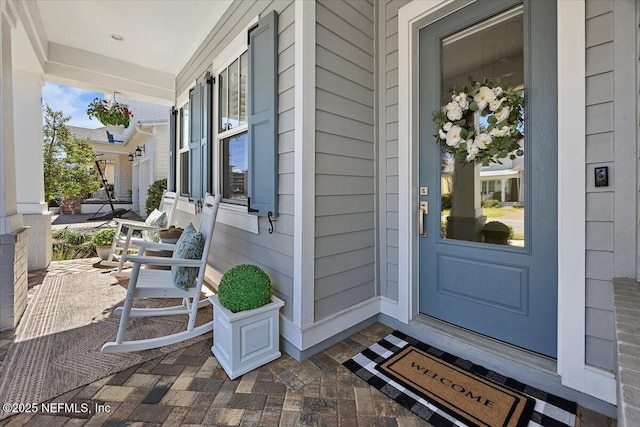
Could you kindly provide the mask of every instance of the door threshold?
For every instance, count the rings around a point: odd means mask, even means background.
[[[440,335],[442,339],[446,339],[447,345],[451,345],[450,340],[475,348],[479,351],[483,352],[502,358],[531,367],[545,373],[557,376],[557,362],[554,358],[519,347],[469,330],[424,314],[419,314],[409,324],[420,328],[431,331],[432,337]]]

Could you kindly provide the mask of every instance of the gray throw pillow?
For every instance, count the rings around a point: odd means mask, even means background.
[[[156,209],[145,219],[145,225],[154,227],[165,228],[167,227],[168,220],[166,212],[161,212]],[[142,233],[142,238],[147,241],[155,242],[159,242],[159,236],[157,231],[143,230]]]
[[[196,231],[192,224],[189,224],[181,235],[176,244],[173,254],[173,258],[182,259],[201,259],[204,250],[205,238],[203,234]],[[172,274],[175,286],[181,289],[186,290],[194,286],[198,275],[198,267],[190,267],[172,266]]]

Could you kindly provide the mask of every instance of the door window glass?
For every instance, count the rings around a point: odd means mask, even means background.
[[[472,161],[456,159],[453,154],[442,150],[440,182],[441,194],[441,234],[442,238],[517,246],[525,246],[525,159],[524,138],[518,141],[519,148],[506,153],[506,157],[495,157],[494,161],[476,164]],[[441,39],[441,105],[445,106],[452,101],[452,88],[470,87],[471,82],[490,82],[494,89],[491,96],[498,102],[504,97],[496,87],[524,89],[524,67],[523,18],[522,7],[519,6]],[[481,134],[488,135],[493,118],[470,110],[463,117],[478,137]],[[517,128],[524,136],[524,124]],[[490,138],[487,147],[492,143]]]

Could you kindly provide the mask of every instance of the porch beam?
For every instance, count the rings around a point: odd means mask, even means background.
[[[48,57],[45,68],[46,80],[74,86],[80,86],[97,91],[110,92],[116,87],[123,97],[131,96],[146,101],[172,106],[175,98],[175,75],[124,61],[118,60],[91,52],[52,42],[48,42]]]

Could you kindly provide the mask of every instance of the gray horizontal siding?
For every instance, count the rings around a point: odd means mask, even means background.
[[[176,80],[177,93],[181,93],[189,83],[206,72],[210,67],[214,59],[238,33],[239,29],[243,28],[257,15],[261,16],[275,9],[278,13],[278,148],[278,170],[279,216],[274,223],[275,233],[268,234],[269,224],[265,218],[259,218],[259,234],[255,234],[220,223],[216,224],[213,243],[209,255],[209,265],[223,273],[233,266],[244,263],[250,263],[262,267],[271,277],[276,295],[286,301],[282,313],[291,319],[293,312],[293,283],[294,145],[294,107],[295,103],[294,76],[295,8],[293,0],[277,0],[275,1],[250,1],[234,2],[226,13],[178,76]]]
[[[376,256],[375,245],[375,133],[374,7],[369,1],[318,0],[316,7],[316,169],[315,272],[315,321],[320,320],[375,295]]]
[[[586,273],[586,362],[609,370],[615,369],[615,346],[612,281],[614,268],[614,201],[615,177],[610,177],[610,186],[598,188],[594,186],[594,166],[609,166],[609,170],[613,173],[614,148],[613,31],[612,2],[589,0],[586,4],[586,78],[587,124],[586,147]]]

